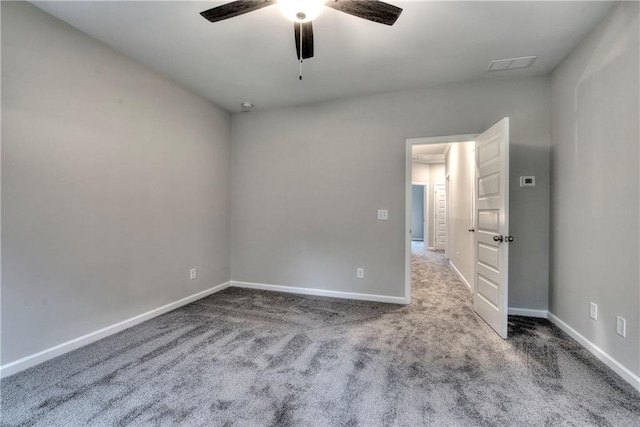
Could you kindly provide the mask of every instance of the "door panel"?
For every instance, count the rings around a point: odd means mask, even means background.
[[[499,225],[499,210],[485,210],[478,212],[478,219],[477,223],[480,230],[497,233]]]
[[[478,244],[478,262],[484,264],[487,268],[491,268],[498,272],[499,254],[498,250],[494,247],[489,246],[482,244]]]
[[[474,256],[475,260],[474,283],[474,310],[503,338],[507,339],[508,281],[508,241],[494,241],[495,236],[508,236],[508,214],[509,164],[508,160],[509,150],[509,119],[505,118],[476,138],[476,185],[475,216],[477,228],[474,234]]]
[[[501,152],[499,144],[488,144],[478,148],[478,159],[480,163],[485,163],[492,160],[500,158],[500,152]]]
[[[500,174],[495,174],[493,175],[487,176],[480,179],[479,178],[478,187],[479,196],[485,198],[499,196],[500,192]]]
[[[479,276],[478,285],[478,293],[483,297],[490,303],[495,307],[497,307],[498,301],[498,285],[483,276]]]

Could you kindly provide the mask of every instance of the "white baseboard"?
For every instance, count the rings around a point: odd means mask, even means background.
[[[192,295],[171,303],[101,329],[84,335],[39,352],[0,366],[0,378],[6,377],[78,348],[84,346],[165,313],[222,290],[230,286],[230,281]]]
[[[509,307],[508,312],[509,315],[515,315],[528,317],[541,318],[548,319],[548,310],[541,310],[521,308]]]
[[[330,297],[337,298],[369,301],[390,303],[399,304],[407,304],[405,297],[397,297],[381,295],[356,293],[307,288],[285,286],[246,282],[235,281],[231,281],[231,286],[235,287],[255,289],[280,292]]]
[[[473,291],[472,287],[466,279],[457,268],[453,263],[452,261],[449,261],[449,265],[450,267],[456,274],[463,283],[467,286],[469,290],[473,293]]]
[[[548,312],[548,319],[577,341],[597,358],[610,368],[617,374],[639,391],[640,391],[640,376],[637,375],[624,366],[607,353],[570,326],[552,313]]]

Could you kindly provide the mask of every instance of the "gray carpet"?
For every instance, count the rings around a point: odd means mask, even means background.
[[[78,426],[82,425],[325,426],[456,426],[489,425],[531,426],[556,425],[640,426],[640,394],[548,321],[510,317],[510,339],[504,342],[474,315],[469,292],[449,270],[442,255],[418,250],[412,260],[415,271],[412,305],[404,306],[323,298],[231,288],[23,372],[2,380],[2,425]]]

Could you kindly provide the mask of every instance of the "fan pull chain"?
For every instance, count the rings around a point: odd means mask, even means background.
[[[302,51],[303,47],[302,42],[302,24],[300,23],[298,24],[300,29],[299,34],[299,56],[300,60],[299,69],[299,80],[302,80],[303,76],[302,75],[302,70],[303,58]]]

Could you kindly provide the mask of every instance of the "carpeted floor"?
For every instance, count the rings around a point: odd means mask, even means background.
[[[78,426],[82,425],[323,426],[462,426],[485,425],[533,426],[554,425],[579,426],[640,426],[640,394],[548,321],[510,317],[510,339],[504,342],[473,313],[470,292],[455,278],[441,254],[423,251],[415,244],[412,305],[404,306],[314,297],[231,288],[23,372],[2,380],[2,425]]]

